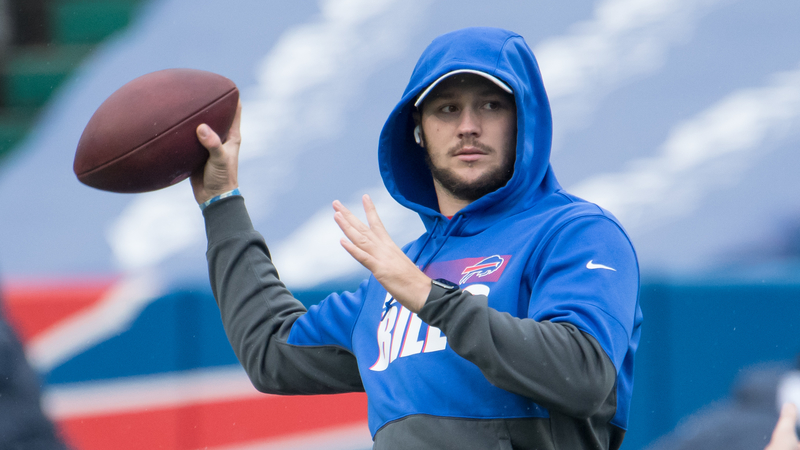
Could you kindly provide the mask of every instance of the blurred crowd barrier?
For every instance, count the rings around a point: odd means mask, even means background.
[[[225,336],[213,296],[207,291],[187,290],[170,293],[147,305],[124,330],[58,363],[43,373],[45,409],[60,427],[67,441],[79,450],[99,449],[111,442],[125,443],[134,449],[159,444],[171,448],[222,448],[236,444],[327,436],[347,448],[362,448],[369,440],[366,424],[366,400],[364,396],[283,397],[267,396],[254,391],[238,365]],[[639,296],[645,320],[636,361],[636,374],[630,426],[622,449],[642,449],[673,430],[682,420],[714,403],[727,399],[743,370],[754,365],[774,361],[793,362],[800,349],[797,319],[800,315],[800,283],[644,283]],[[73,283],[65,286],[7,286],[5,298],[8,317],[30,347],[43,348],[48,339],[83,315],[92,314],[110,283],[80,286]],[[299,291],[294,294],[309,306],[325,296],[325,292]],[[771,426],[777,418],[777,405],[764,422]]]

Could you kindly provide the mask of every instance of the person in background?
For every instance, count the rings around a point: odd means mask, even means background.
[[[0,0],[0,65],[5,59],[5,54],[11,41],[13,29],[8,2],[8,0]]]
[[[41,407],[40,379],[38,375],[31,367],[26,359],[22,345],[11,326],[5,319],[2,298],[0,298],[0,449],[6,450],[66,450],[66,446],[59,438],[52,423],[44,414]]]
[[[787,418],[796,414],[792,404],[796,398],[783,393],[792,393],[792,382],[799,374],[796,362],[783,361],[754,364],[741,370],[734,380],[730,395],[726,398],[708,405],[685,419],[673,430],[645,448],[645,450],[761,450],[769,443],[768,450],[797,450],[796,447],[785,447],[793,442],[797,443],[794,427],[785,425],[793,423]]]
[[[800,441],[798,441],[797,428],[797,407],[792,403],[785,403],[781,409],[780,417],[773,432],[771,439],[765,450],[800,450]]]

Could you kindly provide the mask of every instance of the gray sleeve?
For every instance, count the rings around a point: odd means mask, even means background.
[[[451,348],[458,354],[476,365],[493,385],[528,398],[545,407],[576,418],[586,418],[595,414],[609,399],[613,400],[616,377],[615,367],[604,350],[594,338],[568,323],[539,322],[528,318],[517,318],[489,307],[487,297],[459,290],[448,295],[443,289],[433,288],[419,315],[423,321],[440,329],[445,335]]]
[[[345,349],[332,346],[297,346],[288,344],[287,340],[293,323],[306,312],[304,306],[296,300],[280,280],[262,236],[254,230],[241,195],[218,201],[203,210],[208,240],[207,255],[211,285],[220,310],[224,328],[235,353],[256,388],[262,392],[286,394],[325,394],[364,391],[354,355]]]

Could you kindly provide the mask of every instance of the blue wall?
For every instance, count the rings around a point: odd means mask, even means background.
[[[725,398],[740,370],[759,362],[793,360],[800,351],[800,284],[669,284],[650,283],[642,286],[640,300],[645,319],[640,346],[637,354],[634,393],[629,428],[622,450],[638,450],[672,430],[679,420],[713,401]],[[210,290],[180,290],[163,297],[148,306],[126,331],[69,360],[46,375],[46,382],[50,385],[188,370],[198,368],[238,364],[222,329],[217,307]],[[307,305],[320,301],[328,291],[307,291],[293,293]]]
[[[647,284],[641,288],[640,300],[645,319],[640,347],[637,353],[634,391],[629,430],[623,445],[624,450],[640,449],[673,429],[680,419],[713,401],[725,398],[729,394],[733,380],[740,370],[759,362],[793,360],[800,350],[800,284],[695,284],[691,285]]]

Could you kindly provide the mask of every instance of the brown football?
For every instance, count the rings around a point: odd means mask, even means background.
[[[203,166],[209,154],[196,137],[196,127],[202,123],[208,124],[224,141],[236,113],[239,91],[231,80],[215,73],[193,69],[167,69],[143,75],[122,86],[100,105],[87,124],[77,146],[73,167],[76,176],[84,184],[102,190],[123,193],[134,193],[152,191],[178,183]]]

